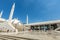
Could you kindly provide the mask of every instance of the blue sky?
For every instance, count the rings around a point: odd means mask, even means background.
[[[13,18],[18,18],[21,22],[26,23],[26,16],[28,13],[29,17],[29,23],[36,22],[46,21],[53,20],[60,20],[60,0],[0,0],[0,11],[4,10],[3,11],[2,19],[3,18],[8,19],[9,17],[10,11],[13,4],[15,1],[16,6],[15,4],[15,9],[14,13]]]

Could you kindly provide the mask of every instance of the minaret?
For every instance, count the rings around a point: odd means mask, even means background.
[[[27,14],[26,24],[28,24],[28,16]]]
[[[14,11],[15,7],[15,3],[14,3],[11,10],[9,18],[9,22],[10,21],[12,20]]]
[[[0,14],[0,19],[2,17],[3,9]]]

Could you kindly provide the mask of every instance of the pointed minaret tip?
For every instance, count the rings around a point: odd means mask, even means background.
[[[3,11],[3,9],[0,14],[0,19],[2,17]]]
[[[15,7],[15,2],[12,6],[11,12],[10,13],[9,20],[12,20],[14,11]]]
[[[15,2],[13,5],[15,6]]]
[[[28,25],[28,13],[27,16],[26,22]]]

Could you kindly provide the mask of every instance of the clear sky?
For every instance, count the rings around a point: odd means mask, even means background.
[[[28,13],[29,19],[29,23],[36,22],[46,21],[53,20],[60,20],[60,0],[0,0],[0,11],[4,10],[3,11],[2,19],[3,18],[8,19],[9,17],[10,11],[13,4],[15,1],[16,6],[15,4],[15,9],[14,13],[13,18],[18,18],[21,22],[26,23],[26,16]]]

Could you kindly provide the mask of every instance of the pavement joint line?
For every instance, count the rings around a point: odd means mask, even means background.
[[[16,38],[22,39],[31,40],[39,40],[37,39],[33,39],[29,38],[19,37],[15,36],[5,35],[0,35],[1,36],[5,38],[9,38],[9,39],[13,38],[11,39]]]

